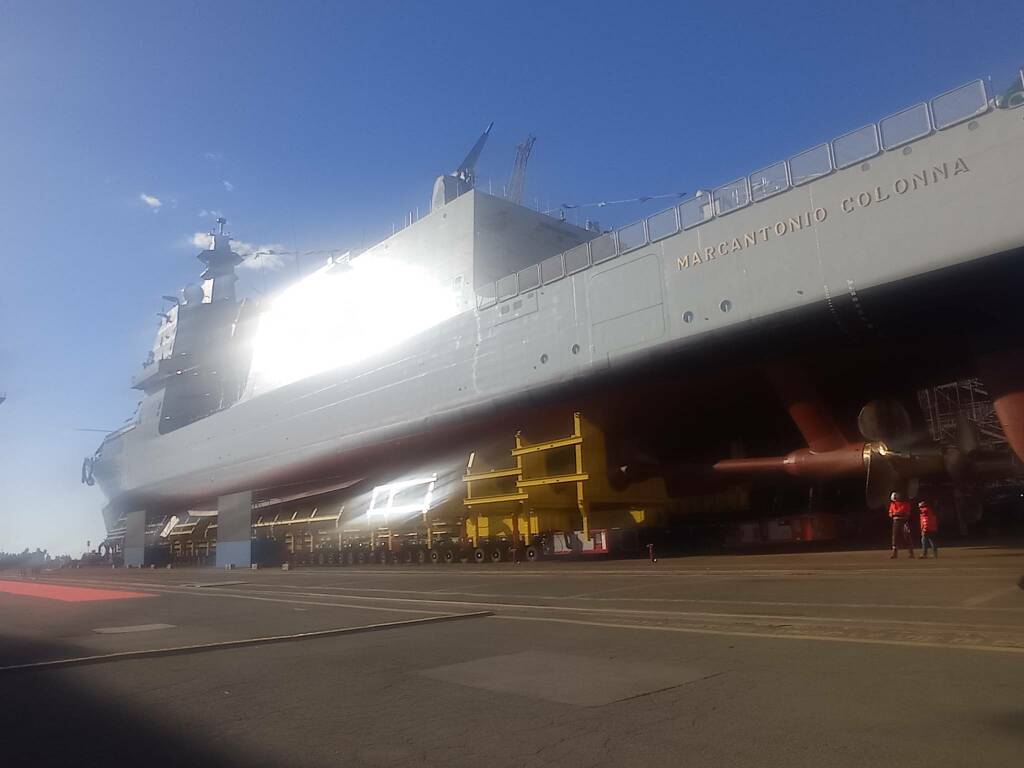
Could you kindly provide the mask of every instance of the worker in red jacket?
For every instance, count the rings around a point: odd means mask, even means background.
[[[931,548],[936,559],[938,554],[934,536],[938,533],[938,519],[936,513],[926,501],[921,501],[918,505],[922,548],[923,552],[922,557],[926,559],[929,545]]]
[[[889,513],[892,523],[892,548],[891,559],[897,559],[900,546],[906,546],[912,559],[915,557],[909,528],[912,509],[911,504],[899,493],[893,492],[890,498]]]

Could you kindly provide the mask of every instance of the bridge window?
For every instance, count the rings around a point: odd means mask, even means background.
[[[615,257],[617,253],[614,233],[610,232],[596,238],[590,242],[591,257],[594,264],[597,264]]]
[[[649,238],[651,242],[655,242],[678,232],[678,222],[675,208],[673,208],[663,211],[648,218],[647,222]]]
[[[497,292],[499,301],[503,301],[516,295],[518,291],[517,274],[511,274],[502,278],[497,281]]]
[[[590,266],[589,255],[589,243],[584,243],[569,250],[564,253],[565,270],[566,274],[570,275],[585,269]]]
[[[785,161],[781,161],[769,167],[750,175],[749,180],[752,200],[758,201],[782,192],[789,188],[789,179]]]
[[[880,150],[877,129],[873,123],[834,139],[832,143],[833,154],[836,168],[841,169],[845,168],[877,155]]]
[[[883,147],[888,150],[901,146],[928,135],[931,131],[931,124],[927,104],[921,103],[893,115],[882,120],[879,125]]]
[[[543,261],[540,266],[542,280],[544,284],[548,284],[557,280],[565,276],[565,269],[562,254],[558,254]]]
[[[984,82],[979,79],[941,95],[931,101],[931,107],[935,128],[941,130],[947,128],[984,113],[988,110],[988,101]]]
[[[622,228],[618,230],[618,237],[619,250],[622,254],[641,247],[647,244],[647,235],[644,221],[640,221]]]
[[[832,160],[828,143],[820,145],[805,151],[791,158],[789,162],[790,176],[793,186],[798,186],[831,173],[832,169]]]
[[[518,284],[520,293],[532,290],[536,288],[540,285],[540,270],[539,265],[532,265],[518,272]]]
[[[684,230],[692,228],[712,218],[713,212],[710,195],[706,192],[700,191],[691,199],[678,206],[680,225]]]
[[[729,183],[718,188],[714,191],[713,196],[715,214],[721,216],[746,206],[750,201],[746,177]]]

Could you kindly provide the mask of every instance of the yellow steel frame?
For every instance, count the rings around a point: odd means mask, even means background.
[[[589,505],[584,492],[584,483],[590,478],[583,465],[583,441],[581,416],[579,412],[573,412],[573,431],[570,436],[532,445],[524,444],[521,431],[515,434],[515,448],[510,452],[515,462],[515,467],[472,473],[476,453],[470,454],[465,474],[462,479],[466,486],[466,497],[463,503],[468,508],[483,505],[518,502],[521,510],[523,505],[529,498],[526,489],[569,483],[576,484],[576,503],[581,518],[584,539],[590,536]],[[545,476],[536,478],[523,478],[523,457],[567,447],[574,447],[575,472],[570,474]],[[517,493],[473,496],[473,482],[515,477]],[[512,517],[513,536],[518,538],[520,512],[515,512]],[[478,533],[481,528],[478,512],[472,534],[473,546],[477,545]],[[527,531],[531,532],[533,512],[531,508],[525,520]]]
[[[528,494],[520,492],[512,494],[503,494],[480,496],[473,496],[473,483],[482,481],[513,477],[517,479],[517,485],[522,476],[523,468],[521,458],[516,457],[516,467],[488,471],[476,474],[472,473],[472,468],[475,461],[475,452],[470,454],[467,464],[466,471],[462,479],[466,486],[466,497],[463,504],[470,509],[474,506],[528,500]]]

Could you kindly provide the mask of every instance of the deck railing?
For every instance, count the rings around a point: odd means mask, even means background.
[[[477,288],[477,309],[481,310],[617,257],[760,202],[773,196],[865,161],[882,153],[893,150],[986,113],[993,107],[984,82],[978,79],[872,123],[709,191],[702,191],[678,205],[599,236],[586,243]]]

